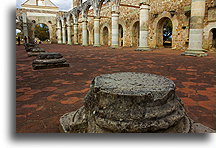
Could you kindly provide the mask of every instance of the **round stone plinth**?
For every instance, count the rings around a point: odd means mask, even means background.
[[[153,132],[159,130],[166,129],[174,125],[184,117],[185,115],[184,109],[180,100],[175,94],[175,86],[174,82],[164,77],[152,74],[140,73],[135,73],[129,72],[127,73],[120,73],[108,74],[96,77],[93,81],[91,85],[90,93],[86,96],[85,101],[86,110],[87,110],[95,122],[97,124],[90,124],[93,126],[88,128],[91,130],[89,131],[94,132],[95,128],[94,125],[96,125],[100,128],[112,132]]]
[[[45,50],[43,48],[37,47],[32,47],[34,48],[29,48],[28,52],[28,56],[37,56],[43,53],[45,53]]]
[[[95,77],[92,81],[89,92],[87,94],[84,99],[85,103],[83,107],[76,111],[65,115],[60,118],[60,124],[63,132],[72,132],[81,133],[85,132],[90,133],[143,133],[147,132],[150,133],[154,132],[161,133],[201,133],[214,132],[214,131],[200,124],[195,124],[186,114],[182,103],[175,93],[175,85],[173,81],[161,76],[152,74],[142,73],[125,72],[121,73],[107,74]]]
[[[39,55],[38,54],[38,59],[59,59],[64,57],[59,53],[56,53],[52,52],[54,53],[48,52],[50,53],[43,53]]]
[[[38,44],[26,43],[24,45],[25,49],[27,52],[31,50],[31,48],[35,48],[38,47]]]
[[[69,67],[69,65],[70,64],[66,63],[66,59],[59,53],[51,53],[46,52],[39,54],[36,59],[32,62],[32,66],[34,70],[41,69],[53,68],[64,67]]]

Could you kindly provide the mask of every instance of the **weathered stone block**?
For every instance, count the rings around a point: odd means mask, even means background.
[[[97,77],[93,80],[89,91],[85,98],[85,106],[78,110],[78,111],[66,114],[60,118],[60,123],[64,132],[73,132],[104,133],[142,133],[146,132],[175,133],[188,133],[192,131],[192,120],[186,115],[183,104],[179,98],[175,95],[175,86],[174,82],[164,77],[156,75],[143,73],[137,73],[127,72],[125,73],[106,74]],[[203,126],[207,132],[215,132]]]
[[[43,52],[45,53],[40,53],[37,58],[38,59],[36,59],[32,62],[32,66],[34,70],[41,69],[53,68],[64,67],[69,67],[69,64],[67,63],[65,58],[63,58],[63,56],[59,53],[47,53]]]
[[[28,53],[27,51],[29,57],[30,56],[36,56],[40,55],[40,54],[45,52],[46,51],[42,48],[38,47],[30,47],[32,48],[28,48]]]
[[[212,21],[215,22],[216,18],[216,8],[215,7],[213,8],[209,8],[208,13],[208,21]]]
[[[28,52],[33,48],[37,48],[38,46],[38,44],[26,43],[24,45],[26,51]]]

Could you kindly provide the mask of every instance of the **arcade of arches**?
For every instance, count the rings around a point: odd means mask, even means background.
[[[162,1],[154,0],[73,0],[72,5],[72,9],[67,12],[49,12],[52,17],[49,24],[47,18],[28,16],[28,10],[23,11],[23,9],[17,10],[18,14],[25,13],[27,14],[27,23],[33,24],[32,23],[33,18],[38,24],[42,18],[42,23],[46,24],[49,27],[50,39],[52,43],[67,44],[79,44],[85,46],[91,45],[96,46],[106,45],[115,48],[122,47],[132,47],[144,50],[149,50],[155,48],[166,47],[178,50],[184,50],[188,55],[194,54],[205,55],[204,50],[214,49],[215,45],[215,29],[213,29],[207,33],[205,28],[210,25],[215,23],[215,0],[198,0],[200,1],[183,0],[177,3],[175,0],[160,0]],[[203,34],[209,34],[209,37],[204,37]],[[199,13],[195,11],[199,9]],[[32,34],[30,37],[34,37]],[[48,13],[47,11],[43,13]]]

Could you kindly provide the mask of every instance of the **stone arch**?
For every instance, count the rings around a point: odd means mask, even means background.
[[[176,47],[176,46],[177,30],[176,32],[178,25],[179,24],[177,19],[176,16],[174,16],[172,17],[170,13],[165,11],[156,18],[153,23],[154,32],[153,39],[154,43],[153,41],[153,46],[156,47],[163,47],[163,32],[162,28],[163,30],[164,21],[168,19],[169,20],[171,21],[172,25],[172,41],[171,39],[172,44],[171,46],[174,50]]]
[[[209,41],[209,49],[215,49],[216,47],[216,28],[212,28],[209,32],[209,39],[208,37]]]
[[[57,39],[56,41],[56,18],[54,17],[37,17],[31,16],[29,17],[28,18],[28,35],[31,39],[29,40],[32,41],[34,40],[34,33],[35,25],[38,24],[44,24],[48,26],[50,35],[50,40],[52,43],[56,43]]]
[[[139,45],[139,28],[140,30],[139,22],[140,21],[136,20],[132,22],[131,31],[131,45],[134,47],[138,47]]]
[[[47,25],[43,23],[37,23],[36,25],[35,23],[34,33],[35,38],[37,38],[42,41],[46,41],[44,40],[48,39],[50,40],[51,39],[50,36],[50,31],[48,25]],[[37,34],[37,32],[35,32],[37,27],[39,30],[40,27],[44,27],[44,29],[47,28],[46,33],[44,34],[48,35],[46,39],[46,36],[44,35]]]
[[[52,43],[52,39],[56,37],[55,36],[53,33],[56,33],[54,32],[53,31],[52,23],[51,25],[47,20],[47,22],[36,20],[32,20],[34,21],[34,25],[32,25],[33,27],[33,31],[32,29],[34,35],[35,27],[37,24],[43,24],[47,26],[49,30],[49,39]]]
[[[92,3],[94,14],[95,17],[99,17],[100,16],[100,12],[103,4],[105,0],[98,0],[96,1],[96,0],[91,2],[94,2]]]
[[[86,1],[82,3],[82,19],[85,20],[87,19],[89,9],[90,9],[92,5],[92,1],[90,0],[86,0]]]
[[[103,29],[103,45],[107,45],[108,47],[109,35],[108,27],[106,27],[106,25]]]
[[[101,41],[102,45],[110,45],[110,28],[109,24],[106,23],[104,24],[100,27],[100,33]]]
[[[22,30],[22,21],[21,21],[19,16],[17,17],[16,18],[16,29]]]
[[[125,21],[119,21],[119,46],[125,46],[125,39],[126,37],[125,38],[126,34],[126,26],[124,22]]]
[[[119,45],[120,47],[124,46],[124,29],[122,25],[120,23],[119,26]]]
[[[20,43],[22,44],[24,40],[24,34],[22,30],[18,28],[16,28],[16,38],[17,44],[19,44],[18,39],[20,39]]]
[[[206,49],[211,49],[213,46],[213,37],[214,33],[213,35],[214,32],[212,32],[216,25],[216,22],[212,22],[208,23],[208,25],[204,28],[204,32],[203,35],[204,33],[203,48]]]
[[[171,19],[168,18],[168,17],[164,17],[160,19],[158,23],[156,32],[157,34],[156,41],[157,39],[157,47],[163,47],[167,45],[171,46],[172,48],[172,38],[170,40],[170,37],[172,37],[173,28],[172,25],[173,27]]]

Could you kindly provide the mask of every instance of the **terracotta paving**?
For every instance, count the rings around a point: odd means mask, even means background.
[[[17,70],[16,77],[16,131],[19,133],[48,133],[59,132],[59,117],[65,113],[73,111],[77,109],[83,105],[83,98],[87,92],[92,79],[96,76],[107,73],[122,72],[140,72],[157,74],[162,75],[173,80],[177,86],[176,93],[183,101],[188,115],[194,120],[214,129],[215,129],[215,53],[211,53],[206,57],[195,57],[181,56],[181,51],[179,51],[168,49],[161,49],[145,52],[136,51],[132,48],[111,49],[107,47],[89,47],[62,45],[41,45],[47,52],[61,52],[71,66],[69,67],[41,70],[32,70],[31,63],[35,57],[28,57],[23,46],[17,46],[16,54],[17,60],[16,66]]]

